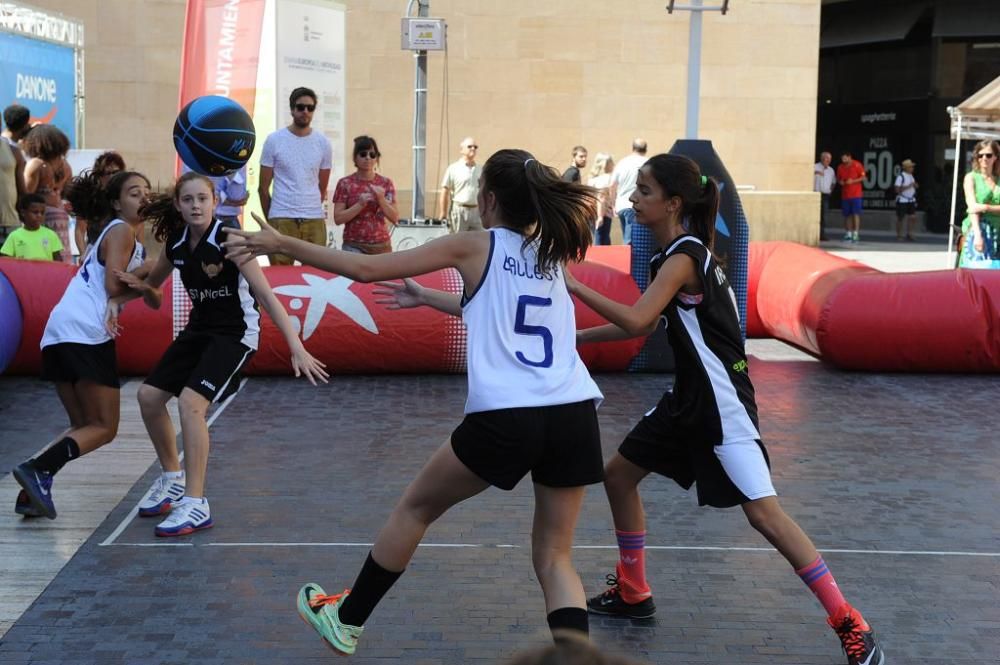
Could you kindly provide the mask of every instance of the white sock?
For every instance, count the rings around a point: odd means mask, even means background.
[[[193,503],[205,505],[207,504],[207,500],[203,497],[195,497],[184,495],[181,502],[188,503]]]
[[[177,471],[175,472],[165,471],[161,474],[164,480],[171,481],[184,481],[185,477],[184,471]]]

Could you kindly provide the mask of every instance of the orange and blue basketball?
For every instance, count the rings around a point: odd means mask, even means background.
[[[254,126],[250,115],[236,102],[226,97],[211,95],[196,98],[184,107],[177,116],[173,131],[173,140],[176,151],[184,164],[197,173],[210,176],[223,176],[240,169],[249,159],[253,152],[256,138]]]

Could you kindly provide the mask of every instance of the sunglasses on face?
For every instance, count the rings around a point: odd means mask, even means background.
[[[978,153],[976,157],[980,159],[987,158],[992,158],[996,156],[992,153]]]
[[[316,108],[316,104],[308,104],[296,103],[295,106],[295,110],[301,112],[306,111],[310,112],[314,112]]]
[[[360,158],[364,158],[377,159],[380,155],[375,151],[361,151],[356,155]]]

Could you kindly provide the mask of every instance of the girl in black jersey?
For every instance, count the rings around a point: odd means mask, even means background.
[[[569,278],[569,290],[612,323],[578,332],[580,344],[649,335],[663,318],[677,363],[675,387],[633,428],[606,467],[605,487],[611,506],[620,552],[616,573],[608,576],[610,589],[587,602],[591,612],[637,618],[650,616],[656,611],[644,573],[645,518],[637,486],[652,471],[671,478],[686,489],[696,482],[699,504],[720,507],[741,506],[749,521],[787,560],[824,605],[830,624],[840,637],[850,665],[880,665],[885,657],[863,616],[844,600],[831,573],[806,533],[781,509],[771,482],[768,461],[758,429],[753,387],[749,378],[734,296],[724,273],[711,254],[720,191],[714,181],[701,175],[698,165],[686,157],[663,154],[652,157],[639,171],[636,190],[631,197],[637,223],[647,226],[661,248],[652,258],[650,286],[633,306],[616,302]]]
[[[253,261],[238,266],[224,257],[222,222],[212,217],[216,204],[213,184],[207,177],[188,172],[178,179],[173,195],[161,195],[142,208],[141,217],[153,223],[155,237],[164,243],[164,248],[145,281],[123,271],[117,274],[125,284],[139,289],[144,283],[158,288],[176,267],[193,304],[188,324],[170,346],[138,391],[141,414],[164,472],[151,493],[138,507],[141,517],[171,513],[154,529],[157,536],[180,536],[213,526],[204,488],[210,442],[206,416],[209,405],[230,395],[239,385],[239,374],[257,348],[260,333],[258,299],[284,336],[291,353],[291,362],[296,377],[303,373],[311,383],[328,379],[323,365],[305,350],[283,307],[275,297],[258,263]],[[185,471],[181,471],[176,447],[174,429],[166,407],[173,396],[178,398],[185,453]],[[109,326],[118,327],[112,314]]]

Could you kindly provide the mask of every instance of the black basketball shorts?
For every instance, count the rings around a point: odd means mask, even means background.
[[[512,490],[529,471],[534,482],[549,487],[574,487],[603,482],[603,463],[598,422],[594,400],[586,400],[572,404],[504,409],[467,414],[451,436],[452,447],[459,460],[482,479],[503,490]]]
[[[183,331],[168,348],[159,362],[146,379],[144,383],[179,396],[184,388],[190,388],[212,402],[223,400],[238,388],[241,371],[251,359],[254,350],[232,337],[200,332]]]
[[[752,439],[715,444],[706,441],[688,427],[681,427],[661,404],[642,418],[627,436],[619,448],[619,452],[625,459],[642,468],[672,479],[687,490],[696,483],[699,504],[722,508],[740,505],[752,500],[776,495],[771,480],[767,452],[761,440]]]
[[[121,388],[117,369],[116,352],[114,339],[95,345],[67,342],[50,345],[42,348],[42,378],[53,382],[75,384],[80,381],[87,381],[114,388]]]

